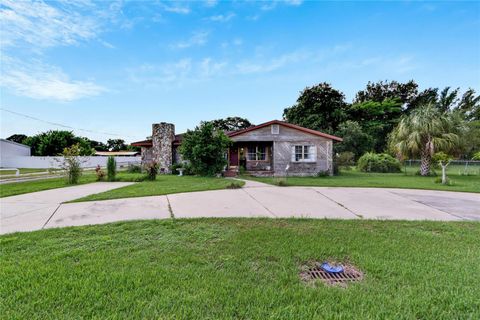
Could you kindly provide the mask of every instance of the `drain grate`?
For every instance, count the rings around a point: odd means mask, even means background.
[[[339,273],[331,273],[327,272],[320,267],[320,264],[316,263],[314,267],[307,268],[307,270],[301,273],[301,278],[305,281],[309,282],[319,280],[329,285],[347,286],[349,283],[356,282],[363,280],[363,273],[358,270],[354,267],[350,265],[344,266],[344,271]]]

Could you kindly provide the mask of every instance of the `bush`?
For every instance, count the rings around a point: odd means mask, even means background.
[[[316,174],[317,177],[325,177],[329,176],[329,172],[327,171],[318,171]]]
[[[63,160],[60,160],[60,167],[65,170],[68,184],[77,184],[82,173],[81,163],[79,158],[80,152],[80,148],[79,144],[75,144],[70,147],[65,147],[61,155]]]
[[[106,175],[104,171],[101,169],[100,165],[97,165],[96,169],[95,170],[97,178],[97,181],[103,181],[105,179],[105,175]]]
[[[380,172],[384,173],[386,172],[390,173],[395,172],[400,172],[401,170],[400,162],[396,159],[388,154],[383,153],[377,154],[372,152],[368,152],[361,156],[358,161],[357,167],[360,171],[367,172]]]
[[[478,152],[477,152],[473,155],[472,160],[475,160],[480,161],[480,151]]]
[[[140,165],[130,164],[129,164],[127,168],[127,172],[130,173],[141,173],[142,171],[142,167]]]
[[[147,180],[153,181],[156,180],[156,175],[157,177],[159,167],[157,162],[153,161],[146,164],[145,165],[145,170],[147,174]]]
[[[338,154],[336,158],[336,162],[339,167],[344,168],[350,169],[350,167],[354,165],[354,159],[355,155],[353,152],[345,151],[347,152],[342,152]]]
[[[107,160],[107,171],[108,181],[115,181],[116,171],[116,162],[113,156],[109,156]]]

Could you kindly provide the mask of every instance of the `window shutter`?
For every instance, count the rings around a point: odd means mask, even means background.
[[[313,146],[310,146],[310,159],[308,160],[313,161],[317,161],[317,148],[314,144]]]
[[[295,145],[292,145],[291,148],[291,162],[295,162]]]

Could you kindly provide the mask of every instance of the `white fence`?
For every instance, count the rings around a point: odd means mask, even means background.
[[[11,157],[2,157],[1,160],[0,167],[15,168],[43,168],[47,169],[52,168],[60,168],[60,164],[59,159],[61,161],[62,157],[55,157],[47,156],[49,157],[31,156],[13,156]],[[99,165],[105,168],[108,157],[106,156],[93,156],[87,157],[79,157],[83,168],[93,168]],[[134,157],[127,156],[114,156],[118,166],[126,166],[130,164],[141,164],[141,156]]]

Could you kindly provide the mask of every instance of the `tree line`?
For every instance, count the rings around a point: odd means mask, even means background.
[[[96,151],[139,151],[140,148],[127,145],[123,139],[108,139],[106,143],[101,142],[89,139],[90,138],[76,136],[72,131],[60,130],[49,130],[49,131],[30,136],[22,134],[14,134],[7,138],[8,140],[23,144],[30,146],[32,156],[56,156],[62,153],[66,147],[68,148],[74,145],[78,145],[78,149],[79,155],[88,156],[95,154]]]

